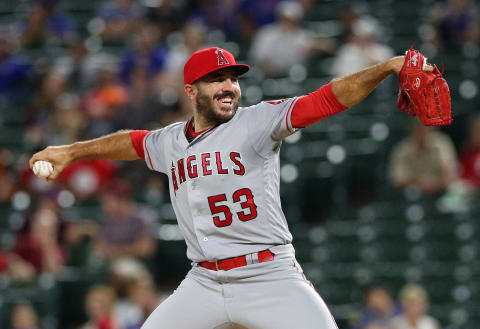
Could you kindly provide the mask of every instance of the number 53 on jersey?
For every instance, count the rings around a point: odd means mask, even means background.
[[[226,194],[218,194],[207,198],[210,209],[213,216],[213,222],[218,227],[223,227],[231,225],[233,220],[233,215],[231,209],[225,204],[221,204],[228,201]],[[254,201],[253,193],[247,188],[243,188],[236,191],[232,194],[232,199],[234,203],[239,203],[243,211],[235,212],[238,219],[244,222],[257,218],[257,207]],[[223,216],[219,215],[223,213]]]

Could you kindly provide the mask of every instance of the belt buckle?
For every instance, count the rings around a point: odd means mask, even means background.
[[[218,260],[215,260],[215,262],[216,270],[219,271],[219,269]]]

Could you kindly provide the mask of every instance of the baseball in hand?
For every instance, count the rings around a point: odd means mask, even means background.
[[[36,161],[33,166],[33,171],[35,175],[41,178],[47,178],[53,171],[53,166],[50,162],[46,161]]]

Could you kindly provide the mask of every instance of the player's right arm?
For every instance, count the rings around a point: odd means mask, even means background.
[[[134,144],[135,140],[132,136],[132,131],[128,130],[120,130],[120,131],[101,137],[91,140],[76,142],[68,145],[54,146],[50,146],[32,156],[29,162],[30,168],[33,168],[33,164],[37,161],[43,160],[52,163],[54,171],[47,179],[55,179],[59,175],[61,171],[74,161],[85,159],[96,159],[100,158],[114,160],[137,160],[143,158],[138,153],[138,148]],[[146,134],[146,131],[138,131],[144,134]]]

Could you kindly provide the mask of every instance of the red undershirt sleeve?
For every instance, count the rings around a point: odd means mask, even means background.
[[[295,128],[302,128],[313,124],[324,118],[343,111],[348,108],[340,103],[334,94],[330,82],[310,94],[300,97],[292,110],[291,119],[292,126]]]
[[[145,157],[143,145],[143,141],[146,135],[150,131],[146,130],[134,130],[130,132],[130,134],[131,140],[134,147],[139,157],[140,157],[145,160]]]

